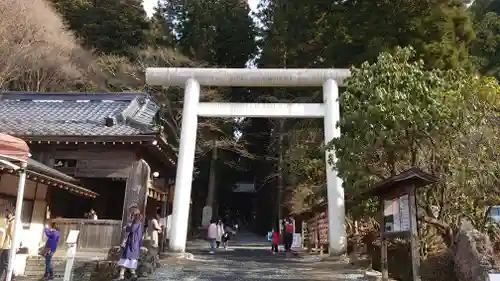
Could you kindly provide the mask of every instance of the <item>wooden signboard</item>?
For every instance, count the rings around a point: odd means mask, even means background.
[[[373,186],[365,195],[378,197],[381,209],[381,220],[380,237],[382,241],[381,246],[381,265],[382,281],[389,281],[388,266],[388,243],[390,239],[397,238],[409,239],[411,245],[410,254],[412,262],[412,267],[413,281],[421,281],[419,270],[420,264],[420,245],[418,233],[416,199],[417,189],[431,184],[438,181],[438,177],[428,174],[417,168],[411,168],[387,179]]]
[[[134,155],[129,151],[117,149],[109,149],[101,148],[99,149],[84,149],[65,151],[56,151],[51,154],[51,157],[55,159],[54,167],[64,172],[76,177],[99,178],[127,178],[128,173],[131,166],[134,161]],[[70,166],[66,166],[65,163],[75,163]]]
[[[145,214],[147,201],[148,187],[150,179],[151,169],[147,162],[141,159],[133,163],[132,167],[129,172],[126,183],[126,187],[125,192],[123,209],[122,222],[122,230],[130,221],[130,208],[137,208],[143,216]],[[122,242],[125,237],[125,233],[123,231],[122,236]]]

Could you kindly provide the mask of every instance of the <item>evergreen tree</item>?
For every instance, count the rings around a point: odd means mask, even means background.
[[[471,6],[470,8],[474,16],[475,24],[476,39],[472,45],[471,52],[477,64],[479,71],[484,74],[493,76],[500,78],[500,7],[500,1],[496,0],[476,0]]]
[[[176,42],[176,38],[175,33],[173,29],[173,25],[169,22],[167,16],[168,7],[166,3],[161,0],[159,0],[155,7],[154,12],[150,21],[150,28],[148,32],[148,44],[155,46],[174,46]]]
[[[258,17],[263,26],[260,30],[262,54],[257,61],[259,67],[298,68],[330,67],[345,68],[367,61],[374,61],[381,51],[391,51],[398,46],[414,46],[418,53],[418,57],[426,60],[426,67],[437,68],[471,67],[468,48],[474,37],[471,21],[464,1],[436,1],[432,0],[416,1],[407,0],[343,1],[327,1],[268,0],[263,3]],[[285,149],[288,156],[284,167],[285,175],[291,185],[299,188],[292,190],[289,198],[296,200],[304,193],[318,195],[324,194],[324,178],[318,175],[318,163],[323,163],[322,154],[309,148],[300,141],[306,140],[317,147],[321,146],[323,139],[321,122],[309,121],[287,121],[287,135],[291,140]],[[272,97],[274,101],[289,102],[299,99],[318,103],[321,99],[321,92],[313,89],[302,90],[298,89],[260,89],[252,94],[258,99],[268,99]],[[252,136],[259,131],[272,138],[268,132],[273,131],[272,123],[265,124],[252,122],[245,130],[245,134]],[[254,140],[265,146],[269,139]],[[311,177],[310,171],[316,171],[316,176]],[[311,197],[303,200],[316,201]],[[259,167],[265,167],[264,163],[259,163]],[[274,170],[270,170],[268,174],[275,174]],[[301,187],[308,192],[300,192]]]
[[[83,0],[79,1],[67,0],[51,0],[54,4],[58,11],[62,14],[70,29],[74,31],[83,44],[87,47],[95,50],[99,53],[124,55],[133,56],[131,50],[143,46],[146,42],[146,32],[150,26],[140,0]]]
[[[287,65],[291,67],[299,63],[313,67],[347,67],[374,60],[381,51],[391,50],[396,46],[414,46],[430,67],[448,68],[458,66],[468,66],[468,46],[474,38],[474,34],[465,3],[461,0],[445,1],[427,0],[423,1],[397,0],[356,1],[352,0],[327,2],[318,0],[304,1],[290,0],[286,1],[270,0],[265,3],[264,11],[258,16],[264,24],[263,37],[263,58],[270,57],[284,45],[287,49]],[[269,63],[269,58],[262,61]]]
[[[166,21],[176,33],[178,37],[178,45],[181,51],[186,55],[199,61],[203,61],[215,66],[224,67],[244,67],[256,50],[255,35],[255,30],[253,22],[249,15],[250,10],[247,3],[243,1],[237,0],[224,1],[220,0],[214,1],[193,0],[187,1],[187,5],[183,5],[185,1],[170,1],[166,6]]]
[[[499,14],[500,12],[500,1],[498,0],[487,0],[489,1],[483,0],[483,1],[487,3],[485,3],[486,8],[485,10],[486,14],[488,12],[493,12]],[[482,1],[480,0],[479,0],[480,2]]]

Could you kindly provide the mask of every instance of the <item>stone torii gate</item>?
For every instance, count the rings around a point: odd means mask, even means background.
[[[186,245],[194,160],[197,132],[198,116],[209,117],[257,117],[280,118],[324,118],[325,143],[340,136],[340,130],[336,125],[340,117],[338,99],[338,88],[346,77],[350,76],[349,70],[345,69],[261,69],[169,68],[147,68],[146,73],[146,83],[150,85],[185,86],[184,105],[174,199],[169,247],[171,251],[184,252]],[[323,86],[323,103],[222,103],[200,102],[200,86],[251,87],[314,87]],[[343,182],[338,176],[336,171],[327,162],[327,188],[329,232],[328,234],[330,255],[339,255],[345,252],[347,243],[344,222],[345,214]],[[332,152],[326,152],[327,160]]]

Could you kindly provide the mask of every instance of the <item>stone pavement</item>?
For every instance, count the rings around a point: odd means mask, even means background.
[[[296,256],[288,256],[283,253],[272,254],[268,243],[255,241],[254,245],[248,245],[247,238],[233,241],[234,246],[227,250],[220,249],[213,255],[209,254],[207,249],[208,243],[200,240],[188,243],[188,251],[194,255],[192,260],[170,258],[162,261],[163,266],[149,277],[139,279],[147,281],[173,280],[182,281],[263,281],[269,280],[276,281],[282,280],[293,281],[327,281],[354,280],[365,281],[364,271],[352,268],[344,261],[322,261],[317,258],[305,254]]]

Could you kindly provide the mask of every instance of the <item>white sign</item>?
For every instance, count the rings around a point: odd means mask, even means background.
[[[384,215],[385,223],[384,227],[386,232],[393,232],[406,231],[410,230],[410,223],[409,206],[408,195],[404,195],[396,199],[384,201]]]
[[[409,203],[409,199],[408,195],[403,195],[405,196],[400,197],[398,201],[399,201],[399,211],[400,217],[399,215],[400,229],[403,231],[410,230],[410,224]]]
[[[167,225],[167,218],[163,217],[159,219],[159,224],[164,227],[168,226]]]
[[[489,274],[489,280],[492,281],[500,281],[500,274]]]
[[[69,244],[76,244],[78,240],[79,232],[79,230],[70,230],[70,231],[67,237],[66,243]]]
[[[301,240],[301,234],[299,233],[294,233],[293,238],[292,245],[292,249],[300,249],[302,247]]]
[[[172,220],[172,215],[168,215],[166,221],[166,238],[169,239],[170,239],[171,224]]]

